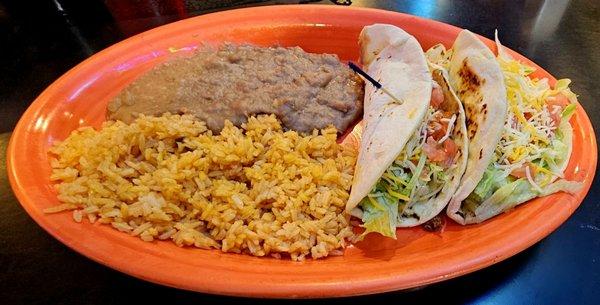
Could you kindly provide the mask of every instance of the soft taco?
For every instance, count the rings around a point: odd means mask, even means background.
[[[423,224],[437,215],[443,210],[458,186],[466,165],[468,143],[466,137],[465,114],[460,102],[448,83],[446,71],[438,66],[429,69],[424,53],[416,39],[401,29],[391,25],[375,24],[364,28],[360,35],[361,60],[366,71],[403,102],[398,103],[368,83],[365,90],[364,125],[351,193],[346,209],[355,216],[361,218],[366,229],[365,233],[376,232],[395,239],[396,227],[409,227]]]
[[[462,101],[466,111],[469,146],[468,164],[463,178],[447,209],[447,216],[461,224],[478,223],[497,215],[531,199],[561,191],[576,192],[582,184],[563,179],[572,149],[572,130],[569,120],[576,108],[576,96],[569,89],[569,80],[559,80],[553,90],[546,79],[529,78],[534,69],[512,58],[496,38],[498,57],[494,55],[490,49],[471,32],[463,30],[458,36],[451,50],[447,50],[441,45],[437,45],[426,52],[428,60],[449,70],[450,82]]]

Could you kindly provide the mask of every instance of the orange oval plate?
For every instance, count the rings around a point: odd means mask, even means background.
[[[217,250],[180,248],[169,242],[147,243],[106,226],[74,223],[70,213],[46,216],[41,210],[59,203],[49,180],[50,168],[46,152],[53,142],[64,138],[75,128],[85,125],[99,126],[104,119],[106,106],[111,97],[136,77],[158,63],[170,57],[188,53],[200,44],[228,41],[261,45],[299,46],[309,52],[335,53],[345,60],[355,60],[358,55],[357,37],[362,27],[376,22],[395,24],[415,35],[425,49],[440,42],[450,47],[460,29],[446,24],[398,13],[369,9],[303,5],[299,6],[276,6],[235,10],[206,15],[181,21],[151,30],[121,42],[93,56],[66,73],[43,92],[32,104],[20,120],[12,136],[8,151],[8,170],[12,188],[24,208],[35,221],[58,240],[80,253],[100,263],[142,279],[174,287],[210,293],[259,297],[319,297],[367,294],[415,287],[459,276],[485,267],[507,258],[534,244],[554,230],[574,212],[590,188],[597,162],[596,139],[589,119],[580,105],[571,122],[574,128],[574,149],[565,177],[584,182],[585,188],[574,196],[562,193],[535,200],[480,225],[462,226],[450,222],[441,234],[428,233],[419,228],[397,230],[398,240],[387,239],[371,234],[365,240],[347,249],[344,256],[301,262],[223,253]],[[526,59],[513,52],[516,57],[538,68],[536,76],[556,81],[552,76]],[[492,42],[486,39],[486,43],[493,48]]]

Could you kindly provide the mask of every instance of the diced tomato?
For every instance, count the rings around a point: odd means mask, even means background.
[[[554,125],[555,126],[559,126],[561,122],[561,111],[557,111],[559,112],[552,112],[550,113],[550,117]]]
[[[438,143],[431,136],[427,138],[427,139],[423,146],[423,151],[426,155],[429,160],[435,162],[439,162],[444,160],[445,158],[443,149],[440,149]]]
[[[562,110],[569,102],[568,98],[564,95],[560,93],[558,94],[553,96],[547,97],[546,102],[551,119],[553,121],[554,125],[555,126],[559,126],[561,121],[561,116]],[[557,105],[559,108],[560,106],[560,110],[555,111]]]
[[[438,163],[444,166],[450,166],[452,163],[458,151],[458,148],[454,141],[450,139],[445,140],[442,144],[439,143],[430,136],[426,142],[423,146],[423,150],[427,157],[430,161]]]
[[[437,111],[430,120],[428,124],[428,134],[434,138],[434,140],[439,141],[446,134],[448,127],[449,123],[449,119],[453,114],[446,112]]]
[[[435,122],[431,121],[429,125],[428,132],[431,137],[433,137],[433,139],[437,141],[441,139],[446,134],[448,123],[446,122]]]
[[[448,139],[443,142],[444,150],[446,154],[446,158],[447,162],[448,160],[452,161],[456,155],[458,151],[458,147],[455,142],[451,139]]]
[[[559,106],[562,108],[569,104],[569,101],[567,97],[561,93],[558,93],[557,95],[551,96],[546,99],[546,103],[550,109],[554,108],[551,106]]]
[[[431,95],[431,99],[430,103],[433,108],[435,109],[439,109],[443,103],[444,101],[444,95],[442,89],[439,84],[438,84],[434,81]]]
[[[524,112],[523,114],[526,120],[528,120],[534,115],[530,112]]]
[[[532,178],[535,177],[536,172],[535,167],[530,164],[531,163],[526,163],[525,165],[519,168],[513,170],[510,174],[512,176],[518,178],[525,178],[526,176],[526,168],[529,167],[530,175],[531,173]]]
[[[512,176],[518,178],[522,178],[526,177],[526,172],[525,168],[527,167],[522,167],[515,169],[509,174]]]

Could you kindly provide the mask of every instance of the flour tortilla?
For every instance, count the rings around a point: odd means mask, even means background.
[[[447,213],[450,218],[461,224],[467,223],[463,215],[460,211],[462,203],[476,187],[493,157],[495,148],[501,137],[507,112],[506,90],[501,69],[492,51],[470,31],[464,29],[458,36],[453,46],[453,53],[449,67],[450,83],[457,93],[465,108],[469,146],[467,166],[463,177],[457,191],[452,198],[448,206]]]
[[[398,227],[410,227],[419,225],[428,221],[440,213],[446,206],[458,187],[467,165],[468,151],[468,147],[469,143],[467,138],[466,117],[462,104],[449,84],[447,71],[440,67],[432,66],[432,79],[441,86],[444,93],[444,100],[443,109],[456,115],[456,119],[454,127],[450,137],[458,146],[458,150],[454,165],[446,171],[450,179],[438,194],[430,200],[412,203],[399,218],[399,222]],[[414,213],[414,217],[409,217],[410,213]]]
[[[379,82],[396,97],[404,101],[400,104],[396,103],[388,96],[368,82],[365,87],[364,112],[362,137],[350,195],[346,208],[349,213],[369,193],[378,180],[399,154],[409,139],[423,120],[428,109],[432,88],[432,80],[423,51],[415,38],[398,27],[382,24],[375,24],[363,28],[359,40],[361,47],[361,61],[366,72]]]

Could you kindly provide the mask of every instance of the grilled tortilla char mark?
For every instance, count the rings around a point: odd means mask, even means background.
[[[473,71],[469,66],[467,58],[465,58],[462,63],[461,67],[458,72],[458,74],[461,78],[462,82],[462,85],[459,91],[462,94],[469,92],[476,92],[482,86],[485,81],[484,79],[480,79]]]
[[[472,94],[475,96],[467,100],[463,100],[467,119],[467,132],[469,139],[472,139],[475,135],[478,129],[478,122],[476,122],[471,118],[476,118],[480,121],[484,121],[487,114],[487,105],[482,102],[482,97],[480,94],[481,86],[485,83],[485,79],[480,79],[476,73],[472,69],[469,65],[467,58],[462,61],[461,68],[457,71],[461,81],[458,92],[462,97],[466,94]]]

